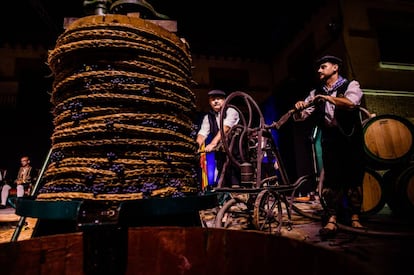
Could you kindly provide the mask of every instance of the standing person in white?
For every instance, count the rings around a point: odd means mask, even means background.
[[[221,140],[220,127],[220,113],[225,101],[226,93],[221,90],[212,90],[208,92],[208,98],[211,109],[203,118],[200,129],[198,132],[196,140],[200,149],[207,139],[207,138],[211,137],[211,141],[207,144],[205,144],[205,152],[211,152],[216,150],[219,145]],[[235,125],[239,122],[239,113],[234,108],[228,107],[223,120],[224,133],[226,133]],[[226,157],[224,152],[215,151],[215,156],[216,166],[214,178],[214,185],[217,185],[217,180],[220,176]],[[234,182],[231,178],[228,180]],[[233,183],[236,185],[239,183],[235,182]]]

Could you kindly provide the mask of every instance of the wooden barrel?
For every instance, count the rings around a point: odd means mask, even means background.
[[[385,114],[374,117],[365,122],[363,127],[364,133],[364,147],[368,161],[367,165],[375,169],[387,169],[408,161],[412,155],[414,150],[413,141],[414,128],[412,123],[405,118],[389,114]]]
[[[113,274],[120,275],[125,274],[156,275],[195,274],[199,275],[224,274],[329,274],[350,274],[356,271],[360,274],[374,274],[371,267],[367,264],[350,255],[298,240],[275,235],[244,231],[209,228],[157,227],[136,227],[127,229],[125,237],[118,238],[117,255],[123,255],[122,260],[115,260],[105,255],[90,255],[85,246],[85,236],[90,234],[78,233],[62,234],[37,238],[16,242],[0,244],[0,254],[1,274]],[[109,238],[100,240],[100,244],[110,253],[112,243]],[[95,256],[102,257],[101,261],[95,262],[95,270],[90,269],[91,259]]]
[[[377,171],[367,168],[366,167],[363,182],[363,201],[361,210],[363,214],[374,214],[381,210],[384,206],[386,201],[385,199],[385,195],[383,191],[383,180],[381,175]]]
[[[361,210],[363,214],[371,215],[376,213],[384,207],[385,203],[385,196],[383,190],[383,183],[382,176],[375,170],[365,166],[365,170],[363,182],[363,200]],[[313,149],[315,170],[316,170],[320,176],[323,168],[322,155],[321,142],[321,138],[320,131],[315,128],[314,137]],[[319,190],[321,190],[323,186],[318,186]]]
[[[409,163],[411,164],[405,166],[391,169],[383,175],[386,197],[386,201],[391,210],[397,215],[407,215],[412,217],[414,213],[414,163]]]

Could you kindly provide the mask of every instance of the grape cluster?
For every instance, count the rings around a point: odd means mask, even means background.
[[[71,119],[75,121],[79,121],[83,119],[87,118],[88,114],[83,112],[79,112],[75,111],[76,112],[72,112],[71,115]]]
[[[176,132],[180,129],[179,126],[175,125],[172,125],[167,122],[164,123],[164,128],[172,131]]]
[[[91,186],[91,192],[92,192],[94,196],[96,196],[102,193],[104,193],[105,189],[105,184],[103,183],[96,183]]]
[[[200,127],[199,126],[199,125],[193,123],[191,127],[190,137],[194,139],[196,138],[198,132]]]
[[[151,195],[152,191],[157,189],[157,188],[156,184],[152,183],[144,183],[140,190],[143,193],[144,197],[149,198]]]
[[[145,120],[141,122],[141,125],[144,126],[154,127],[161,128],[158,126],[160,126],[158,122],[150,119],[146,120]]]
[[[67,110],[76,111],[80,111],[83,107],[83,103],[81,101],[77,100],[73,100],[68,103],[65,103],[62,107],[63,111]]]
[[[64,111],[69,110],[71,113],[71,119],[77,122],[80,120],[84,119],[87,117],[87,113],[82,112],[83,104],[81,101],[77,100],[74,100],[64,104],[63,105],[61,108],[61,111]]]
[[[171,179],[169,183],[169,186],[174,187],[178,188],[176,189],[181,189],[182,184],[180,180],[175,178],[173,179]]]
[[[58,163],[59,162],[65,157],[63,152],[61,151],[55,151],[51,153],[50,158],[51,161],[54,162]]]
[[[122,176],[124,174],[125,168],[122,164],[112,164],[112,165],[109,169],[110,171],[115,172],[118,176]]]
[[[84,186],[80,185],[60,184],[62,185],[51,185],[43,186],[40,191],[40,192],[45,193],[55,193],[66,192],[68,189],[69,188],[74,191],[78,192],[82,192],[86,191],[86,188]]]
[[[185,197],[185,194],[182,192],[177,191],[175,192],[170,196],[173,198]]]
[[[119,186],[112,186],[109,188],[108,186],[106,189],[106,193],[109,194],[119,194],[121,190],[121,187]]]
[[[107,155],[107,157],[109,161],[113,161],[119,158],[118,157],[114,152],[108,152]]]
[[[138,193],[140,192],[140,188],[134,185],[128,185],[130,186],[125,186],[122,188],[122,192],[125,193]]]
[[[141,84],[145,84],[148,85],[147,87],[140,90],[141,94],[141,95],[145,96],[155,92],[155,81],[151,80],[148,80],[142,79]]]
[[[113,84],[117,85],[118,84],[130,83],[130,80],[129,82],[128,78],[120,76],[121,77],[114,77],[109,80],[110,83]]]

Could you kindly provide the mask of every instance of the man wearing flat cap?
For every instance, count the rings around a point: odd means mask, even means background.
[[[196,141],[200,149],[203,144],[209,140],[212,140],[207,144],[205,146],[205,152],[209,153],[215,151],[216,170],[214,177],[215,184],[216,184],[223,167],[226,157],[225,153],[217,151],[221,141],[220,124],[221,116],[220,118],[220,113],[225,101],[226,93],[221,90],[216,89],[208,92],[208,98],[211,109],[203,118],[200,129],[197,135]],[[230,107],[226,110],[223,120],[224,133],[226,133],[235,125],[239,122],[239,113],[234,108]]]
[[[326,55],[324,56],[323,56],[316,61],[316,65],[319,66],[324,63],[329,62],[333,64],[337,64],[339,67],[342,66],[342,59],[339,58],[335,56],[331,55]]]
[[[334,237],[338,228],[337,222],[345,222],[355,228],[362,228],[359,218],[362,201],[362,186],[365,169],[363,144],[364,144],[362,127],[359,113],[359,109],[363,96],[363,92],[358,81],[354,80],[349,80],[339,74],[342,64],[342,59],[332,55],[324,55],[316,61],[317,71],[319,75],[320,83],[315,89],[311,90],[307,97],[303,101],[299,101],[294,105],[298,111],[293,116],[295,121],[301,121],[312,117],[321,132],[322,159],[323,167],[323,187],[321,195],[326,217],[323,221],[323,226],[319,233],[322,238]]]
[[[220,90],[215,89],[217,90],[212,90],[208,92],[208,96],[210,97],[215,96],[219,97],[224,98],[226,97],[226,93],[224,91]]]

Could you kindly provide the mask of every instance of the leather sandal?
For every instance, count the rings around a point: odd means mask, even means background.
[[[336,235],[338,227],[336,222],[330,221],[328,221],[327,224],[333,224],[334,226],[334,228],[332,229],[325,226],[319,230],[319,234],[322,239],[326,239],[334,237]]]
[[[361,229],[367,229],[367,227],[362,225],[363,224],[361,224],[359,219],[352,219],[351,222],[351,226],[352,228]]]
[[[353,215],[351,221],[351,226],[352,228],[361,229],[365,229],[368,227],[363,226],[360,222],[360,220],[358,216],[357,215]]]

